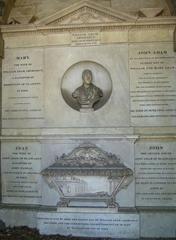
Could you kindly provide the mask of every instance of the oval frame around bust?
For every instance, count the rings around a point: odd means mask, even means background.
[[[76,63],[69,67],[65,72],[62,78],[61,83],[61,92],[64,99],[67,104],[73,109],[79,111],[80,107],[76,100],[72,97],[72,93],[75,92],[73,91],[82,85],[82,72],[86,69],[87,69],[91,70],[93,77],[93,81],[91,82],[103,91],[103,96],[97,104],[95,104],[94,109],[95,111],[99,109],[104,106],[110,97],[112,92],[112,82],[110,74],[106,68],[100,64],[92,61],[82,61],[77,63]]]

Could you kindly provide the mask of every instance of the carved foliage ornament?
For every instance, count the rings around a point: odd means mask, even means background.
[[[112,207],[117,207],[116,196],[118,192],[122,189],[127,187],[131,182],[133,178],[133,171],[125,166],[120,160],[120,157],[115,155],[111,153],[106,152],[94,145],[88,143],[81,145],[68,154],[64,154],[60,157],[56,157],[56,162],[50,166],[46,169],[42,171],[42,174],[46,179],[49,186],[54,188],[59,193],[60,197],[59,206],[69,206],[70,202],[78,200],[83,202],[88,201],[100,202],[100,201],[104,202],[107,206]],[[93,177],[97,179],[92,186],[92,181],[90,181]]]

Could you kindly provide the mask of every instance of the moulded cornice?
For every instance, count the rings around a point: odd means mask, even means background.
[[[88,24],[84,25],[80,24],[76,25],[67,25],[61,26],[63,25],[54,26],[50,25],[50,26],[39,25],[33,24],[27,24],[7,25],[1,25],[0,30],[1,28],[1,33],[9,33],[36,32],[48,32],[59,31],[57,32],[63,31],[82,30],[94,28],[95,29],[105,29],[103,28],[110,29],[115,28],[124,30],[128,28],[128,29],[133,28],[156,28],[167,27],[171,27],[176,25],[176,17],[170,17],[162,19],[164,18],[140,19],[136,20],[136,22],[132,22],[114,23],[104,23]]]
[[[102,30],[120,30],[144,28],[154,28],[173,27],[176,23],[176,16],[147,18],[147,17],[142,18],[138,17],[138,18],[123,12],[118,11],[111,8],[96,3],[92,1],[82,0],[68,7],[49,16],[30,24],[25,24],[1,25],[1,33],[10,33],[10,35],[14,33],[24,34],[48,33],[59,32],[63,32],[89,30],[95,29]]]

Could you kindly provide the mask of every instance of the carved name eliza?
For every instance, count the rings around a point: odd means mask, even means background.
[[[10,143],[2,144],[2,201],[5,203],[17,203],[22,204],[26,203],[27,204],[40,204],[41,200],[40,172],[41,158],[42,158],[40,150],[40,146],[34,143],[22,144],[18,143],[14,143]]]

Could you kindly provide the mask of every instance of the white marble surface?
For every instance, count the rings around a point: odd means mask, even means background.
[[[100,47],[85,48],[82,52],[80,47],[74,47],[70,48],[60,47],[46,48],[43,53],[43,49],[6,50],[5,57],[3,64],[3,84],[11,84],[9,85],[3,85],[3,127],[8,129],[12,125],[17,128],[26,127],[34,128],[44,126],[50,128],[57,127],[61,128],[66,127],[70,128],[81,127],[92,128],[119,127],[129,127],[129,82],[127,69],[128,67],[128,49],[126,44],[114,46],[110,45],[105,47],[99,46]],[[94,82],[98,85],[103,88],[104,94],[109,94],[111,96],[102,108],[90,113],[81,113],[71,108],[64,100],[61,92],[63,77],[67,70],[74,64],[78,64],[78,68],[72,78],[72,87],[77,86],[78,82],[82,82],[81,76],[83,69],[91,67],[87,61],[102,65],[108,74],[108,81],[106,74],[100,72],[92,66],[92,70],[95,77]],[[17,57],[29,57],[29,59],[18,60]],[[79,67],[79,62],[84,62],[82,68]],[[28,70],[37,70],[37,72],[28,73]],[[8,71],[15,71],[14,75]],[[106,81],[109,82],[108,89]],[[29,76],[32,79],[28,80]],[[25,64],[32,64],[26,66]]]
[[[134,140],[130,139],[126,140],[122,138],[123,139],[97,139],[95,140],[87,138],[86,140],[71,140],[67,139],[63,140],[64,139],[56,140],[48,140],[43,142],[42,147],[43,158],[42,165],[42,170],[43,170],[53,164],[55,161],[56,156],[60,157],[63,153],[67,154],[84,142],[90,142],[103,150],[119,156],[121,160],[126,166],[134,171],[134,146],[133,144]],[[134,179],[128,187],[121,190],[117,195],[117,201],[120,207],[135,207],[135,192]],[[59,194],[53,189],[48,187],[47,183],[43,181],[42,198],[42,205],[49,205],[56,206],[59,201]],[[94,187],[97,187],[97,184],[99,184],[101,178],[96,182]],[[90,182],[91,181],[96,178],[90,178]]]
[[[8,128],[13,126],[13,128],[30,127],[40,127],[43,123],[44,115],[43,92],[43,76],[44,66],[43,49],[33,48],[35,49],[6,49],[5,56],[3,60],[2,69],[2,128]]]
[[[149,213],[145,212],[142,212],[140,216],[141,222],[141,237],[150,239],[153,238],[160,238],[162,239],[167,238],[171,238],[175,239],[176,237],[176,225],[175,227],[176,219],[176,214],[173,210],[173,212],[165,212],[161,211],[159,212],[153,212]]]
[[[36,228],[37,224],[37,211],[22,209],[7,209],[3,208],[5,209],[0,209],[0,218],[6,225],[7,226],[11,227],[18,226],[27,226],[32,228]]]
[[[69,48],[71,47],[48,48],[45,51],[45,112],[46,116],[45,127],[62,127],[66,128],[71,127],[90,127],[95,128],[99,127],[103,128],[110,127],[129,127],[129,92],[128,63],[128,48],[126,44],[119,45],[97,46],[90,48],[84,48],[84,51],[79,47]],[[112,82],[112,93],[107,103],[103,107],[96,111],[89,113],[81,113],[70,108],[65,102],[61,93],[61,85],[64,74],[72,65],[82,61],[88,61],[88,60],[101,65],[109,72]],[[72,77],[73,84],[78,81],[77,78],[82,78],[79,74]]]
[[[153,139],[153,141],[149,140],[143,141],[142,140],[136,143],[135,148],[135,155],[136,189],[136,206],[143,206],[150,207],[148,206],[159,207],[168,207],[172,207],[176,206],[176,187],[175,189],[176,179],[176,141],[159,141]]]
[[[81,213],[76,212],[68,213],[61,212],[59,213],[39,212],[37,220],[37,226],[41,234],[59,234],[68,236],[69,235],[87,237],[95,237],[126,238],[130,238],[135,239],[139,237],[139,214],[123,214],[101,213],[103,214],[97,213]]]
[[[2,188],[2,202],[10,204],[37,204],[37,205],[41,203],[42,196],[41,181],[41,174],[40,176],[42,157],[41,152],[41,148],[40,144],[32,142],[19,142],[3,142],[1,146],[1,166]]]
[[[59,201],[59,194],[53,189],[49,187],[40,173],[41,171],[54,163],[57,155],[59,158],[63,153],[68,154],[76,147],[85,142],[90,142],[95,144],[103,150],[117,155],[126,166],[134,171],[134,163],[133,158],[134,154],[133,149],[133,143],[134,139],[130,139],[126,140],[122,138],[120,139],[96,139],[87,138],[84,140],[72,139],[74,140],[59,138],[61,139],[42,140],[42,142],[32,141],[10,141],[2,143],[2,159],[1,163],[2,167],[1,171],[2,175],[2,196],[3,203],[20,204],[41,204],[51,206],[56,206]],[[121,190],[117,196],[117,202],[122,207],[135,207],[135,198],[134,181],[133,179],[128,187]],[[104,191],[105,189],[109,189],[106,178],[104,181],[107,185],[99,186],[102,178],[89,177],[88,179],[90,191]]]
[[[140,228],[140,232],[139,236],[142,238],[149,238],[147,239],[156,238],[171,238],[175,239],[176,235],[175,234],[175,227],[176,217],[175,212],[163,211],[159,212],[155,212],[151,211],[150,213],[145,211],[141,211],[139,220]],[[63,209],[56,213],[56,212],[48,214],[48,212],[43,212],[38,214],[38,211],[29,210],[9,209],[0,209],[0,219],[4,221],[7,226],[15,227],[13,226],[22,226],[24,225],[33,228],[39,227],[39,216],[41,216],[40,223],[41,230],[44,231],[44,219],[47,215],[49,217],[53,215],[57,216],[63,213],[70,215],[70,211]],[[138,222],[136,222],[136,218],[137,217],[133,217],[135,229],[132,233],[126,231],[125,235],[130,234],[126,238],[131,238],[136,230],[138,230]],[[118,213],[112,213],[105,211],[103,215],[116,216],[116,218],[120,218],[119,217]],[[78,212],[86,217],[87,212],[82,209]],[[96,211],[92,210],[93,215],[100,214],[100,210]],[[73,209],[71,209],[71,215],[75,214],[74,213]],[[128,213],[124,215],[128,218]],[[119,230],[115,229],[114,233]],[[131,216],[133,214],[129,214],[131,220]],[[59,230],[57,227],[56,231]],[[115,239],[118,235],[116,234]],[[137,216],[135,214],[132,216]],[[138,238],[138,236],[135,237]]]
[[[131,122],[132,126],[142,127],[157,126],[164,126],[162,127],[176,126],[175,115],[176,117],[176,107],[175,109],[176,101],[176,85],[175,81],[176,69],[176,54],[173,50],[173,43],[172,42],[168,43],[152,43],[130,44],[129,51],[130,84],[131,117]]]

